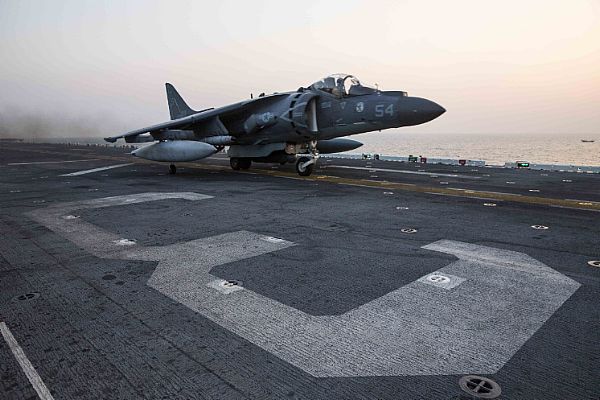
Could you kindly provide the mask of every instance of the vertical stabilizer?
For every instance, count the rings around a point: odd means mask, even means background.
[[[174,86],[169,83],[166,83],[166,89],[167,97],[171,120],[172,120],[188,116],[198,112],[189,107],[182,98],[174,87]]]

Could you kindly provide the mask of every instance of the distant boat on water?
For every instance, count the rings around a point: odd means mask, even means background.
[[[591,143],[595,142],[595,140],[591,140],[581,139],[581,142],[586,143]]]

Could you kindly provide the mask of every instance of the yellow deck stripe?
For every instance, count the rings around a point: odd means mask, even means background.
[[[385,181],[377,181],[366,179],[345,178],[331,175],[312,175],[308,177],[300,177],[295,173],[257,168],[253,168],[251,172],[275,177],[292,178],[312,181],[325,182],[355,186],[422,193],[459,197],[508,201],[529,204],[568,208],[582,210],[600,211],[600,202],[584,200],[572,200],[551,198],[505,193],[491,192],[466,189],[444,188]],[[242,173],[247,173],[243,171],[233,171],[228,167],[194,162],[196,163],[177,163],[184,167]],[[149,164],[154,162],[133,157],[125,157],[94,155],[95,158],[111,160],[127,161],[142,164]],[[30,151],[47,154],[73,155],[68,153],[50,151],[40,151],[23,149],[23,151]]]

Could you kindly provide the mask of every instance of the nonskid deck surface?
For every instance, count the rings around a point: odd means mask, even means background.
[[[197,163],[180,164],[176,175],[169,175],[167,166],[132,158],[124,148],[3,143],[0,152],[0,361],[0,398],[145,398],[468,399],[458,380],[465,375],[485,376],[500,385],[502,399],[592,399],[600,396],[598,365],[600,269],[587,263],[600,259],[600,175],[321,158],[313,176],[300,179],[291,166],[260,164],[245,172],[232,172],[223,154]]]

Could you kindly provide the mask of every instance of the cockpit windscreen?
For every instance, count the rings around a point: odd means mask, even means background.
[[[369,94],[377,92],[377,89],[368,86],[362,85],[356,77],[348,74],[334,74],[324,78],[310,86],[315,89],[330,93],[338,97],[356,96]]]

